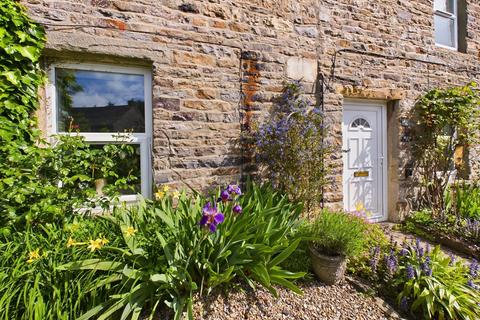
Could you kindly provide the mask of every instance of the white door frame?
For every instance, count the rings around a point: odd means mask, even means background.
[[[380,171],[382,176],[378,184],[381,189],[382,199],[382,216],[380,217],[370,219],[371,222],[380,222],[388,220],[388,172],[387,167],[388,169],[387,128],[387,105],[386,101],[378,100],[356,99],[344,99],[343,110],[354,111],[363,107],[379,107],[381,114],[381,119],[380,128],[378,134],[379,144],[381,147],[378,155],[381,165],[381,169]],[[344,117],[342,114],[342,150],[343,148],[343,137],[345,133],[345,128]],[[346,206],[346,198],[344,193],[343,199],[344,209]],[[344,184],[343,173],[343,166],[342,169],[342,184]],[[345,161],[343,155],[342,153],[342,161]]]

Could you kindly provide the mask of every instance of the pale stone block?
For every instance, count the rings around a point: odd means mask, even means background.
[[[309,59],[298,57],[290,57],[287,61],[287,77],[292,79],[305,81],[306,82],[315,82],[317,74],[317,61],[313,59]]]

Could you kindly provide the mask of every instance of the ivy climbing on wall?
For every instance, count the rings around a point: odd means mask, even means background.
[[[76,134],[56,136],[56,143],[52,145],[41,139],[35,114],[39,106],[39,89],[46,78],[39,63],[46,39],[44,29],[28,17],[20,4],[13,0],[1,0],[0,5],[0,187],[0,233],[8,233],[13,229],[53,222],[58,222],[72,214],[80,207],[87,212],[87,208],[109,207],[121,190],[132,190],[137,177],[131,174],[121,175],[118,163],[135,152],[133,147],[123,143],[106,145],[101,148],[92,147]],[[108,184],[99,195],[95,189],[95,179],[109,180]],[[99,172],[103,173],[101,177],[97,176]]]

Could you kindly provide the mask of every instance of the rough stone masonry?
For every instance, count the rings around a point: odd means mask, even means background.
[[[480,56],[480,5],[477,0],[466,1],[467,14],[466,53],[435,46],[433,20],[433,0],[305,0],[301,1],[273,0],[144,0],[129,1],[109,0],[22,0],[32,18],[46,26],[48,41],[45,56],[46,65],[57,60],[101,62],[152,67],[153,78],[153,166],[155,183],[186,184],[192,187],[205,189],[215,185],[239,180],[246,165],[243,160],[245,151],[238,150],[236,143],[242,129],[248,129],[251,121],[267,111],[287,78],[301,79],[310,93],[314,94],[322,77],[325,81],[325,108],[329,129],[327,141],[334,146],[334,152],[328,162],[331,167],[331,182],[325,191],[326,201],[333,206],[342,206],[342,106],[345,98],[368,98],[388,101],[388,168],[389,220],[398,220],[405,209],[409,178],[405,173],[409,166],[408,139],[402,139],[408,129],[402,121],[418,96],[430,88],[465,83],[478,77],[477,70]],[[45,118],[50,111],[46,100],[39,118]]]

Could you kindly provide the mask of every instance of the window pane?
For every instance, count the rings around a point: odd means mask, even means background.
[[[437,10],[454,14],[454,1],[456,0],[435,0],[434,5],[434,9]]]
[[[127,182],[128,186],[128,189],[122,189],[118,190],[121,195],[128,195],[141,193],[141,188],[140,153],[140,145],[136,144],[130,144],[126,150],[119,153],[107,149],[106,152],[111,154],[116,166],[116,171],[119,175],[119,178],[109,177],[106,178],[106,185],[113,185],[117,179],[132,177],[132,180]],[[107,145],[101,144],[92,144],[90,148],[101,150]],[[102,160],[100,158],[97,165],[101,165]],[[96,176],[97,179],[101,179],[101,176]]]
[[[451,47],[455,47],[454,24],[455,20],[447,18],[437,15],[435,15],[435,40],[437,44],[439,44]]]
[[[104,72],[56,68],[56,79],[58,122],[58,131],[63,132],[73,131],[88,132],[123,132],[127,131],[138,132],[145,132],[145,116],[144,75],[138,75]]]

